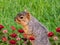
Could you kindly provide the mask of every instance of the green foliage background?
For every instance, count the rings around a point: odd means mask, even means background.
[[[56,33],[55,29],[57,29],[55,28],[60,26],[60,0],[0,0],[0,24],[3,24],[5,27],[6,30],[7,28],[10,33],[11,31],[10,26],[12,26],[12,25],[16,27],[18,30],[18,28],[22,28],[21,25],[20,25],[15,22],[14,23],[14,18],[17,14],[17,13],[25,10],[26,9],[36,18],[38,19],[36,20],[40,20],[38,21],[45,25],[48,29],[48,30],[53,32]],[[55,45],[55,44],[54,43],[54,45]]]
[[[11,30],[10,31],[10,26],[12,26],[12,25],[16,27],[16,28],[20,28],[20,24],[19,26],[15,21],[14,23],[14,18],[18,12],[24,11],[25,7],[36,19],[37,17],[37,21],[38,20],[47,27],[49,31],[51,31],[55,32],[55,28],[60,26],[60,0],[0,0],[0,24],[3,24],[7,30],[8,29],[10,32]]]

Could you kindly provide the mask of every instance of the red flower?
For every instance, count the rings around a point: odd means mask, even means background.
[[[16,41],[14,40],[10,40],[9,43],[12,44],[16,44]]]
[[[48,37],[51,37],[55,34],[53,32],[49,32],[48,35]]]
[[[6,42],[7,40],[6,36],[5,38],[4,36],[2,39],[3,42]]]
[[[24,30],[21,29],[17,31],[20,33],[24,33]]]
[[[27,38],[27,34],[24,33],[23,35],[26,39]]]
[[[10,35],[11,37],[16,38],[17,36],[18,35],[14,33]]]
[[[15,30],[17,29],[13,26],[11,26],[12,31],[13,30]]]
[[[0,30],[4,28],[4,26],[2,25],[0,25]]]
[[[34,40],[36,39],[32,36],[28,38],[30,39],[28,40]]]
[[[59,32],[60,32],[60,27],[56,28],[56,31]]]

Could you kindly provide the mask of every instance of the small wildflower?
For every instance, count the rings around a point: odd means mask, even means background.
[[[24,37],[27,38],[27,34],[23,34]]]
[[[16,33],[12,33],[10,36],[14,38],[18,37],[17,36],[17,34]]]
[[[51,37],[55,34],[53,32],[49,32],[48,35],[48,37]]]
[[[8,31],[7,30],[3,30],[3,33],[7,33]]]
[[[24,41],[24,44],[27,44],[27,41]]]
[[[14,40],[10,40],[9,43],[12,44],[16,44],[16,41]]]
[[[12,31],[13,30],[15,30],[17,29],[13,26],[11,26]]]
[[[56,32],[60,32],[60,27],[57,27],[56,30]]]
[[[36,39],[32,36],[28,38],[30,39],[28,40],[34,40]]]
[[[16,40],[21,40],[21,38],[17,37]]]
[[[59,37],[55,36],[53,38],[55,41],[59,39],[57,38]]]
[[[21,29],[17,31],[20,33],[24,33],[24,30]]]
[[[4,26],[0,24],[0,30],[4,28]]]
[[[5,42],[7,41],[7,38],[6,37],[2,37],[2,41]]]

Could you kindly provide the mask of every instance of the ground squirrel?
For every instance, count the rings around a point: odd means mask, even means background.
[[[15,21],[23,26],[23,28],[25,32],[28,36],[26,37],[33,36],[35,37],[35,40],[30,42],[33,44],[31,45],[50,45],[50,44],[47,34],[48,31],[47,30],[37,19],[32,16],[29,12],[24,11],[22,12],[17,14],[16,18],[15,16]]]

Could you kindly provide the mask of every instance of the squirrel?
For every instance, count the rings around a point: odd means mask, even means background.
[[[26,35],[27,33],[27,38],[31,37],[29,36],[34,36],[35,40],[30,42],[33,44],[31,45],[50,45],[49,39],[47,35],[47,31],[48,32],[45,26],[44,26],[34,17],[28,12],[27,11],[23,11],[20,13],[18,13],[14,20],[19,24],[21,24],[22,25],[25,32]]]

